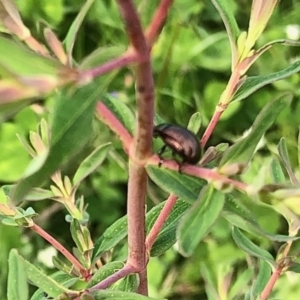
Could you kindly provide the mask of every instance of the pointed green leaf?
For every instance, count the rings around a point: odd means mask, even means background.
[[[117,300],[159,300],[161,299],[162,300],[162,298],[155,298],[148,297],[133,293],[128,292],[116,291],[105,290],[101,291],[98,291],[91,294],[93,295],[95,300],[110,300],[108,299]]]
[[[226,29],[229,39],[231,47],[232,53],[236,53],[236,41],[240,33],[238,26],[233,13],[229,8],[228,4],[226,0],[212,0],[213,5],[215,6],[219,13],[221,17],[226,28]]]
[[[165,252],[172,246],[176,243],[177,239],[176,231],[179,223],[182,217],[185,213],[190,207],[190,204],[180,199],[177,199],[176,203],[170,213],[164,225],[151,249],[150,256],[159,256]],[[147,229],[148,234],[166,202],[161,204],[156,206],[147,213],[146,219]]]
[[[270,279],[271,273],[272,275],[272,270],[270,264],[265,260],[261,259],[259,262],[259,270],[251,289],[251,299],[256,299],[261,293],[264,289],[266,285]]]
[[[85,251],[85,243],[83,235],[83,231],[79,222],[77,219],[73,219],[70,226],[72,238],[81,254],[82,253]]]
[[[63,272],[59,271],[49,276],[51,277],[51,278],[60,284],[62,284],[64,287],[68,288],[72,286],[77,282],[79,281],[79,279]],[[38,289],[32,296],[30,299],[31,300],[46,300],[44,291],[42,289]]]
[[[299,182],[292,170],[292,168],[290,162],[289,156],[285,140],[284,138],[281,138],[279,143],[278,145],[278,149],[279,155],[288,174],[292,183],[296,185],[300,183]]]
[[[185,256],[189,256],[192,255],[195,249],[201,240],[206,236],[213,225],[219,216],[222,210],[224,203],[224,194],[216,190],[209,186],[206,186],[201,192],[198,199],[194,204],[187,212],[181,221],[178,229],[179,249],[180,253]]]
[[[165,191],[171,194],[174,194],[185,201],[195,202],[200,192],[202,188],[207,182],[198,178],[185,175],[178,172],[165,169],[154,166],[147,166],[147,172],[150,178],[161,188]]]
[[[26,270],[28,281],[29,279],[32,283],[32,284],[40,288],[50,296],[52,297],[56,297],[65,292],[72,292],[72,291],[65,287],[49,276],[48,276],[43,273],[36,267],[22,257],[16,253],[15,255],[17,255],[19,260],[24,264]]]
[[[263,259],[273,264],[274,264],[274,259],[270,253],[265,250],[260,248],[256,245],[241,232],[237,227],[233,226],[232,231],[232,236],[234,240],[238,247],[245,251],[252,256],[259,257],[257,258]]]
[[[27,282],[26,269],[23,261],[15,249],[10,250],[9,258],[9,262],[8,260],[9,266],[8,282],[7,293],[7,300],[27,300],[28,298],[28,286]]]
[[[69,29],[69,30],[65,39],[66,48],[69,59],[72,57],[72,53],[76,38],[78,32],[87,13],[91,6],[95,1],[93,0],[87,0],[80,10]]]
[[[101,100],[109,109],[118,119],[131,134],[135,133],[134,132],[135,124],[135,119],[134,115],[127,105],[122,101],[119,98],[117,93],[114,94],[106,94]]]
[[[45,153],[44,157],[39,157],[34,168],[26,172],[27,176],[18,183],[12,194],[12,199],[18,201],[24,198],[31,188],[36,187],[41,184],[58,169],[71,160],[82,148],[89,140],[92,133],[92,122],[94,114],[95,105],[98,98],[97,85],[95,82],[78,90],[73,95],[69,90],[62,93],[57,99],[53,117],[52,127],[51,131],[52,135],[49,153]]]
[[[285,176],[282,169],[281,165],[278,159],[277,158],[273,158],[271,162],[270,169],[271,177],[274,183],[277,184],[282,184],[286,182]]]
[[[235,101],[239,101],[244,99],[246,98],[262,87],[266,85],[277,81],[291,76],[292,75],[299,72],[300,70],[300,60],[296,60],[298,61],[294,62],[285,69],[268,75],[256,76],[251,76],[247,77],[245,81],[238,91],[236,93],[231,101],[231,103]]]
[[[199,131],[201,127],[201,116],[200,112],[197,112],[193,114],[190,119],[188,124],[187,129],[188,129],[194,133],[197,134]]]
[[[75,185],[79,184],[82,180],[88,176],[98,168],[102,163],[106,157],[111,146],[111,142],[106,144],[102,145],[97,148],[81,163],[74,176],[73,180],[73,184]]]
[[[136,292],[138,288],[140,283],[138,274],[132,274],[128,276],[127,276],[124,278],[123,278],[114,284],[109,288],[112,290],[117,290],[127,292]]]
[[[220,163],[220,167],[232,164],[241,163],[247,163],[252,157],[257,145],[262,137],[268,129],[273,123],[284,108],[288,106],[292,98],[290,94],[285,94],[269,102],[261,111],[254,122],[250,133],[246,137],[239,141],[228,149],[224,154],[222,158]]]
[[[102,281],[111,275],[122,269],[124,266],[125,265],[124,262],[118,261],[115,261],[108,263],[100,268],[100,269],[96,271],[91,279],[88,283],[86,287],[87,289],[92,287],[98,283]]]
[[[257,235],[263,236],[267,238],[272,241],[284,242],[298,239],[298,237],[291,237],[283,235],[272,234],[267,232],[263,230],[257,222],[255,217],[252,212],[247,209],[241,202],[238,197],[232,196],[234,195],[227,194],[222,216],[231,224],[252,234]]]

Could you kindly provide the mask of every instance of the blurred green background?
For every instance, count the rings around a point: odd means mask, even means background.
[[[190,116],[197,111],[201,113],[203,124],[199,137],[208,123],[230,75],[231,56],[228,39],[220,16],[209,0],[175,0],[166,24],[152,51],[153,70],[156,87],[156,113],[168,122],[187,126]],[[236,247],[232,240],[228,223],[221,219],[206,239],[199,246],[194,256],[188,259],[181,257],[174,247],[162,256],[149,261],[149,284],[150,296],[172,299],[207,299],[206,290],[220,279],[228,278],[231,300],[236,295],[236,291],[247,291],[254,276],[255,264],[250,257]],[[244,178],[250,182],[261,170],[262,165],[267,165],[273,155],[272,150],[282,136],[286,137],[292,159],[293,166],[297,169],[297,139],[300,116],[299,93],[299,73],[289,78],[263,88],[244,100],[231,105],[222,117],[208,145],[215,145],[221,142],[232,142],[251,126],[255,118],[264,105],[283,91],[290,91],[294,96],[292,105],[284,110],[265,138],[266,144],[256,157]],[[81,185],[80,191],[85,197],[91,219],[89,227],[94,241],[111,224],[126,213],[127,159],[117,138],[101,122],[95,121],[95,136],[89,146],[64,170],[64,174],[71,175],[82,160],[96,145],[113,140],[114,147],[105,163]],[[122,52],[129,43],[115,1],[101,0],[94,3],[87,16],[79,33],[75,46],[74,57],[78,63],[84,62],[84,67],[94,66]],[[30,131],[35,130],[41,117],[48,119],[54,102],[50,97],[20,111],[0,126],[0,185],[10,184],[19,178],[31,159],[15,135],[27,137]],[[72,22],[85,1],[73,0],[17,0],[17,4],[25,23],[39,41],[43,42],[42,29],[48,25],[63,41]],[[49,245],[29,231],[0,225],[0,299],[6,299],[7,260],[9,249],[16,248],[30,261],[37,264],[47,272],[52,272],[36,258],[39,251]],[[300,35],[300,0],[286,0],[280,2],[257,46],[263,45],[269,41],[281,38],[292,38],[290,34]],[[40,215],[36,222],[70,249],[74,246],[69,233],[69,227],[64,218],[66,211],[52,201],[30,203]],[[249,75],[268,74],[285,68],[299,56],[300,48],[295,47],[275,46],[261,57],[249,71]],[[127,68],[103,76],[100,81],[104,92],[114,93],[135,112],[134,78],[131,70]],[[300,292],[299,279],[295,273],[281,278],[274,293],[277,299],[296,299]],[[260,222],[267,231],[282,233],[287,229],[285,221],[269,210],[254,206]],[[233,10],[241,30],[247,30],[251,4],[249,0],[228,0],[228,7]],[[144,28],[148,24],[159,1],[135,0]],[[154,184],[149,182],[148,208],[164,200],[167,195],[158,190]],[[275,254],[280,245],[258,238],[255,242]],[[85,57],[95,51],[94,56]]]

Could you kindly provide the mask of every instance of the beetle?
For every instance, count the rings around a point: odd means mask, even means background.
[[[159,167],[163,164],[163,159],[162,155],[168,146],[172,151],[174,157],[176,154],[182,158],[182,162],[179,162],[175,159],[178,164],[180,173],[181,167],[183,163],[196,164],[200,160],[201,150],[199,142],[195,134],[189,130],[179,125],[163,123],[154,127],[153,137],[160,137],[164,141],[165,145],[159,150],[158,155],[160,159]]]

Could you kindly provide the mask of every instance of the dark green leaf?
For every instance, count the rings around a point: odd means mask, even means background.
[[[194,204],[187,212],[181,221],[178,229],[179,249],[180,253],[185,256],[189,256],[192,255],[195,249],[201,240],[206,236],[213,225],[219,216],[222,210],[224,203],[224,194],[216,190],[209,186],[206,186],[201,192],[198,199]]]
[[[162,254],[167,251],[170,247],[176,243],[177,239],[176,233],[179,222],[183,215],[188,209],[191,205],[181,199],[177,199],[176,203],[173,208],[165,223],[154,244],[149,255],[154,256],[158,256]],[[167,203],[165,202],[159,205],[158,205],[152,209],[148,212],[146,217],[147,227],[147,232],[148,234],[157,218],[163,206]]]
[[[113,261],[115,262],[111,262],[103,266],[98,270],[95,273],[92,278],[87,285],[86,288],[90,288],[116,272],[124,267],[124,263],[119,261]]]
[[[129,292],[115,291],[103,290],[105,291],[98,291],[91,294],[93,295],[95,300],[110,300],[108,299],[117,300],[158,300],[162,299],[156,298],[156,299]]]
[[[117,290],[127,292],[136,292],[139,286],[140,281],[139,280],[139,275],[137,274],[130,274],[132,275],[127,276],[124,278],[123,278],[114,284],[109,288],[112,290]]]
[[[206,182],[198,178],[193,177],[178,173],[178,172],[165,169],[154,166],[148,166],[147,169],[148,174],[153,181],[161,188],[167,192],[171,194],[175,194],[176,195],[183,200],[193,202],[197,199],[200,192],[202,188]]]

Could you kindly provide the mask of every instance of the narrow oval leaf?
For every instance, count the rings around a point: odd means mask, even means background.
[[[270,165],[270,174],[272,179],[275,184],[281,184],[286,183],[286,179],[284,174],[280,163],[278,159],[277,158],[273,158]]]
[[[269,102],[261,111],[254,122],[250,133],[246,137],[239,141],[228,149],[224,154],[222,158],[220,163],[220,167],[227,165],[239,163],[247,163],[252,157],[257,145],[264,134],[277,118],[281,111],[288,106],[292,98],[291,94],[285,94]]]
[[[102,163],[106,157],[111,146],[111,142],[106,144],[102,145],[97,148],[81,163],[74,176],[73,180],[73,184],[76,185],[78,184],[84,179],[97,169]]]
[[[110,300],[108,299],[118,300],[161,300],[159,299],[164,300],[161,298],[155,298],[148,297],[133,293],[129,292],[128,292],[104,290],[102,291],[98,291],[92,294],[95,300]]]
[[[272,271],[270,264],[266,261],[262,259],[259,262],[259,271],[252,286],[251,291],[251,299],[257,299],[257,298],[261,293],[264,289],[270,278]]]
[[[299,182],[292,170],[292,168],[290,162],[289,156],[285,140],[284,138],[281,138],[279,143],[278,145],[278,149],[279,155],[289,176],[292,183],[296,185],[300,183]]]
[[[230,10],[228,4],[226,0],[212,0],[213,5],[215,6],[223,20],[229,39],[232,51],[232,53],[236,53],[237,49],[236,48],[236,41],[240,33],[240,32],[232,10]],[[232,63],[238,58],[236,57],[235,56]]]
[[[178,173],[178,172],[165,169],[161,169],[155,166],[147,166],[147,172],[149,176],[157,185],[168,193],[177,195],[179,199],[180,198],[186,201],[195,202],[202,188],[206,183],[205,181],[195,177],[193,177]]]
[[[105,279],[111,275],[115,273],[124,267],[124,262],[119,261],[116,261],[108,263],[95,272],[93,276],[86,286],[87,289],[92,287],[98,283]]]
[[[63,272],[59,271],[55,273],[49,276],[56,281],[60,284],[62,284],[64,287],[68,288],[72,286],[77,282],[79,281],[79,278],[77,278],[65,273],[66,272]],[[30,299],[31,300],[46,300],[45,297],[45,293],[42,289],[38,289],[32,296]]]
[[[107,94],[103,96],[101,101],[106,105],[109,109],[118,119],[131,134],[135,133],[134,132],[135,124],[135,119],[134,115],[127,105],[122,101],[119,98],[117,93],[113,93],[111,94]]]
[[[138,274],[132,274],[128,276],[127,276],[124,278],[123,278],[114,284],[108,289],[112,290],[117,290],[127,292],[136,292],[138,288],[140,283],[139,276]]]
[[[293,63],[285,69],[268,75],[258,76],[251,76],[247,77],[245,81],[238,91],[236,93],[233,98],[231,102],[238,101],[242,100],[246,98],[257,90],[266,85],[277,81],[291,76],[292,75],[299,72],[300,70],[300,60],[297,60],[297,61]]]
[[[180,223],[178,230],[179,248],[180,253],[185,256],[189,256],[192,255],[195,249],[201,240],[206,236],[213,225],[219,216],[222,210],[224,203],[225,195],[209,186],[206,186],[201,192],[198,199],[185,215]]]
[[[150,253],[151,256],[159,256],[165,252],[176,243],[177,239],[176,231],[179,223],[182,217],[190,207],[191,205],[185,201],[178,199],[166,221],[153,246]],[[159,205],[152,209],[147,215],[147,233],[150,229],[160,213],[163,206]],[[150,213],[155,210],[155,214],[152,219],[152,217],[150,217]]]
[[[245,251],[252,256],[265,260],[273,264],[274,260],[271,254],[265,250],[260,248],[256,245],[241,232],[237,227],[233,226],[232,231],[232,236],[234,240],[238,247]]]
[[[50,296],[53,297],[58,297],[60,294],[65,293],[72,292],[72,291],[65,287],[49,276],[48,276],[43,273],[36,267],[22,257],[16,253],[15,255],[19,257],[18,258],[24,265],[26,270],[28,281],[29,279],[32,283],[32,284],[40,288]]]
[[[272,241],[284,242],[299,239],[299,237],[293,237],[282,235],[272,234],[267,232],[263,230],[257,222],[255,217],[252,212],[247,209],[241,202],[238,197],[234,197],[233,195],[227,194],[225,203],[222,215],[229,223],[237,227],[257,236],[257,234],[261,236],[265,237]]]
[[[94,112],[96,102],[99,96],[96,83],[93,83],[78,90],[72,95],[69,90],[65,90],[57,99],[53,119],[51,131],[52,136],[48,155],[45,160],[33,173],[19,182],[11,195],[13,200],[18,201],[24,198],[31,188],[39,186],[41,184],[58,169],[71,160],[82,148],[89,140],[92,133],[92,123]]]
[[[26,269],[23,261],[20,257],[17,251],[18,250],[12,249],[9,254],[9,262],[8,260],[9,268],[8,278],[7,295],[7,300],[27,300],[28,298],[28,286],[27,282]]]

